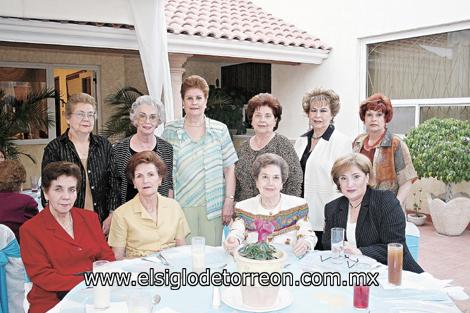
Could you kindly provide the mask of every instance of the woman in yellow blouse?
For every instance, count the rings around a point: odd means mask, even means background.
[[[127,167],[127,174],[129,181],[132,181],[138,193],[134,198],[124,204],[114,211],[108,241],[114,252],[116,259],[120,259],[145,256],[167,248],[185,244],[185,238],[190,232],[186,218],[179,204],[175,200],[160,195],[157,191],[167,171],[165,164],[160,157],[151,151],[143,151],[132,156]]]

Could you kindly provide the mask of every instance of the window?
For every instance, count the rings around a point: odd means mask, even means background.
[[[67,128],[67,124],[65,118],[65,104],[69,96],[74,93],[83,92],[87,93],[96,98],[97,92],[96,80],[97,71],[97,67],[72,66],[60,66],[48,64],[22,64],[1,62],[0,65],[0,87],[4,92],[6,96],[13,97],[19,100],[25,99],[30,92],[37,92],[46,88],[54,88],[58,96],[54,99],[49,99],[40,104],[44,107],[44,119],[48,113],[54,117],[54,125],[48,128],[38,129],[30,128],[29,132],[16,134],[15,136],[19,143],[45,143],[64,132]],[[4,108],[7,109],[15,110],[15,108]]]
[[[393,99],[394,109],[394,117],[389,126],[392,132],[403,134],[420,123],[433,117],[450,117],[470,121],[470,29],[376,43],[367,44],[367,94],[370,95],[377,92],[383,93]]]
[[[21,100],[25,100],[30,92],[38,92],[47,87],[46,78],[46,69],[30,68],[6,67],[0,67],[0,89],[3,90],[6,97],[12,97]],[[47,139],[49,130],[47,128],[39,129],[30,129],[29,132],[15,134],[16,139]],[[39,105],[44,107],[44,110],[47,106],[47,102],[44,101]],[[11,107],[3,109],[15,111],[18,108]],[[47,119],[47,113],[42,117]]]

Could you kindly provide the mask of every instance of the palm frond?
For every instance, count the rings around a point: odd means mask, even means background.
[[[129,136],[136,133],[136,129],[129,120],[129,113],[132,105],[138,97],[144,94],[134,87],[127,86],[120,89],[106,97],[106,103],[114,108],[114,112],[105,124],[100,134],[108,138],[113,138],[118,139]]]
[[[54,124],[53,115],[48,113],[46,99],[55,97],[55,90],[45,88],[38,91],[33,91],[29,93],[25,99],[19,99],[5,94],[4,90],[0,90],[0,147],[6,150],[9,157],[15,158],[20,154],[25,155],[35,162],[31,155],[20,152],[12,141],[18,133],[27,133],[34,129],[45,129]]]

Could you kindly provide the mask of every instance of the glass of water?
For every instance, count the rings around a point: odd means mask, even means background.
[[[343,261],[344,249],[344,244],[345,228],[336,227],[331,229],[331,243],[332,259],[334,263],[342,263]]]

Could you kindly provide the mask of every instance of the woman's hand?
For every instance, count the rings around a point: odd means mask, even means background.
[[[225,249],[226,250],[232,254],[235,250],[240,244],[237,238],[230,236],[224,241],[223,245]]]
[[[107,218],[103,221],[102,230],[104,234],[104,235],[108,235],[110,228],[112,217],[113,212],[110,212]]]
[[[351,244],[348,241],[344,241],[344,253],[347,254],[358,255],[362,255],[362,252],[355,246]]]
[[[234,203],[233,199],[227,198],[226,197],[222,211],[222,224],[225,225],[229,225],[231,221],[233,215],[234,209]]]
[[[294,248],[294,254],[298,257],[304,255],[310,248],[310,246],[308,242],[304,239],[299,239],[295,244],[293,250]]]

